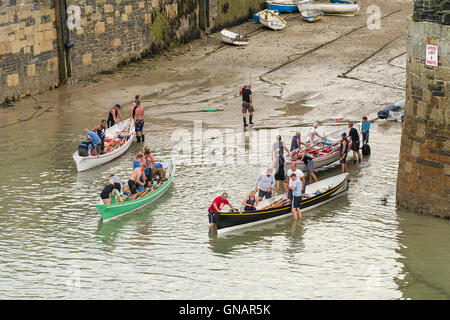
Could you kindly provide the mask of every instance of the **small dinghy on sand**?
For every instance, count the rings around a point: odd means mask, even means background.
[[[273,12],[266,9],[260,12],[259,15],[260,20],[261,24],[271,29],[276,30],[280,30],[285,28],[286,26],[286,21],[278,15]]]
[[[221,37],[223,42],[230,44],[236,45],[240,46],[249,44],[249,39],[247,35],[241,35],[233,32],[226,29],[221,30]]]
[[[306,21],[311,22],[315,22],[321,20],[323,16],[324,15],[322,11],[318,10],[304,10],[301,12],[302,18]]]

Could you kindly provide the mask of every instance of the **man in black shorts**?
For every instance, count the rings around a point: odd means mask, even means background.
[[[356,162],[356,154],[359,162],[361,162],[361,155],[359,149],[360,144],[359,135],[357,129],[353,128],[353,123],[351,122],[349,122],[348,126],[350,130],[349,133],[349,139],[350,137],[349,143],[351,143],[351,149],[353,152],[353,159],[354,165]]]
[[[240,92],[242,96],[242,113],[244,125],[245,128],[249,125],[246,122],[246,115],[248,111],[249,113],[249,124],[253,124],[253,121],[252,123],[254,109],[252,103],[252,93],[250,85],[245,85]]]

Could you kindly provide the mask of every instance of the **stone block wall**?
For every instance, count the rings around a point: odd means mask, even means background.
[[[417,22],[410,20],[408,33],[406,103],[400,152],[400,156],[397,186],[397,205],[422,213],[450,218],[450,104],[449,100],[450,92],[450,50],[449,46],[450,34],[450,26],[438,23],[425,21]],[[425,66],[426,44],[438,45],[438,67]]]
[[[252,17],[252,15],[258,11],[262,10],[263,8],[267,8],[265,0],[211,0],[210,3],[211,21],[210,23],[212,32],[219,31],[222,27],[232,25],[237,23],[242,22]]]
[[[43,88],[47,89],[58,84],[58,68],[55,17],[55,9],[52,1],[44,0],[0,0],[0,103],[7,97],[14,99],[25,94],[29,94]]]

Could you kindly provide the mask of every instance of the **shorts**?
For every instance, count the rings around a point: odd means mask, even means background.
[[[254,112],[254,109],[252,105],[248,102],[243,101],[242,104],[242,113],[244,114],[248,112],[246,111],[250,112]]]
[[[362,134],[363,140],[362,138],[363,143],[368,143],[369,141],[369,132],[363,132]]]
[[[216,224],[217,222],[217,216],[220,214],[217,212],[211,212],[208,208],[208,219],[210,224]]]
[[[113,120],[108,120],[107,123],[107,128],[109,128],[115,125],[115,121]]]
[[[136,120],[135,127],[135,131],[138,132],[143,132],[144,122],[144,120]]]
[[[292,204],[292,208],[298,209],[296,208],[300,209],[302,198],[302,196],[293,196]]]
[[[310,160],[309,160],[307,164],[308,172],[310,173],[314,173],[315,171],[314,165],[314,161],[312,159]]]
[[[266,199],[270,199],[272,197],[272,193],[270,192],[264,191],[260,189],[259,192],[258,196],[262,199],[265,197]]]
[[[275,178],[276,181],[284,181],[286,179],[284,170],[284,166],[280,166],[275,174],[274,178]]]
[[[100,195],[101,199],[109,199],[110,194],[105,192],[102,192]]]
[[[340,156],[340,162],[341,164],[345,164],[346,163],[347,153],[343,154]]]
[[[102,141],[100,141],[98,142],[94,145],[98,156],[99,155],[100,155],[102,148]]]
[[[128,184],[131,194],[137,194],[137,186],[135,181],[130,180],[129,179]]]
[[[359,150],[359,140],[357,141],[352,141],[351,150],[354,151],[358,152]]]

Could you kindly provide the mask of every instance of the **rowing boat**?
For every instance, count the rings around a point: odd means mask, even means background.
[[[239,229],[272,221],[291,216],[291,204],[289,199],[287,199],[287,194],[282,194],[272,198],[264,200],[259,203],[256,211],[245,211],[241,210],[236,213],[220,213],[217,218],[217,230],[218,234],[222,234]],[[348,189],[348,173],[343,173],[306,186],[305,193],[301,203],[301,211],[302,213],[328,202],[345,193]]]
[[[286,26],[286,21],[277,14],[272,11],[265,9],[259,13],[259,16],[261,24],[271,29],[276,30],[280,30],[285,28]]]
[[[321,20],[323,16],[324,15],[322,11],[318,10],[304,10],[301,12],[302,18],[306,21],[311,22],[315,22]]]
[[[310,151],[308,151],[307,155],[313,158],[314,166],[314,170],[324,166],[329,165],[339,160],[340,154],[340,145],[332,145],[341,140],[342,133],[349,135],[349,128],[347,127],[335,131],[325,136],[323,140],[319,143]],[[296,159],[298,160],[293,161],[291,156],[292,152],[290,156],[285,156],[285,171],[289,170],[293,162],[299,170],[305,171],[309,171],[307,165],[303,161]],[[360,132],[360,123],[355,123],[353,127]],[[351,150],[351,143],[349,143],[348,150]],[[308,144],[309,142],[308,138],[305,143]],[[294,151],[298,151],[297,149]]]
[[[73,158],[76,164],[78,173],[106,163],[115,159],[127,151],[131,145],[134,138],[135,128],[132,119],[128,119],[118,123],[111,127],[106,129],[105,138],[105,150],[110,149],[105,153],[98,156],[93,155],[85,157],[79,156],[78,151],[73,154]]]
[[[305,3],[303,4],[299,4],[298,7],[299,11],[301,12],[305,10],[318,10],[322,11],[326,15],[353,15],[358,12],[360,8],[358,4],[354,4],[332,3]]]
[[[310,0],[274,0],[272,1],[266,1],[268,5],[268,9],[271,10],[277,10],[281,13],[299,12],[298,11],[298,4],[300,4],[310,2]]]
[[[100,198],[99,202],[96,206],[101,215],[104,222],[119,218],[125,215],[136,211],[148,205],[153,202],[164,194],[168,190],[172,183],[175,172],[175,164],[173,158],[164,162],[163,166],[166,172],[166,180],[161,186],[154,190],[150,192],[148,191],[144,191],[141,196],[134,200],[130,200],[128,199],[122,202],[117,203],[113,198],[110,205],[105,205]]]
[[[259,18],[259,14],[263,11],[258,11],[258,12],[253,14],[253,21],[254,19],[257,23],[261,23],[261,22]],[[277,10],[268,10],[271,11],[274,13],[278,14],[281,12]]]
[[[221,32],[221,37],[223,42],[230,44],[241,46],[243,45],[247,45],[249,42],[249,40],[248,36],[235,33],[224,28]]]

